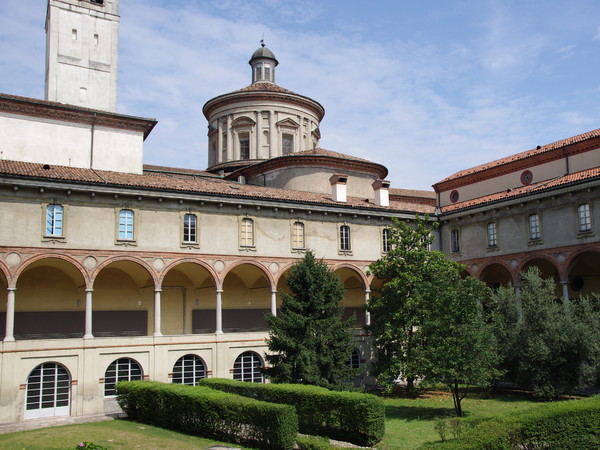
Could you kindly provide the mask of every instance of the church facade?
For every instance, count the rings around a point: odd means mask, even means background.
[[[0,423],[54,416],[95,414],[116,411],[114,384],[122,378],[193,384],[200,377],[226,377],[261,383],[268,332],[263,314],[277,312],[288,269],[310,248],[338,274],[345,287],[343,305],[346,316],[356,315],[356,348],[348,364],[365,369],[362,383],[372,383],[367,370],[374,356],[362,327],[370,320],[363,307],[381,283],[370,276],[368,266],[388,251],[387,233],[392,217],[408,221],[424,215],[441,226],[434,246],[465,265],[465,271],[494,285],[518,282],[518,272],[532,263],[557,280],[557,295],[568,298],[600,289],[599,188],[600,180],[600,131],[595,131],[459,173],[437,183],[432,192],[391,188],[384,165],[320,148],[320,124],[326,110],[318,102],[276,84],[277,58],[263,45],[249,58],[251,85],[206,101],[208,161],[206,171],[143,164],[143,147],[157,120],[116,113],[118,0],[48,0],[46,98],[42,100],[0,94],[0,135],[3,143],[0,172],[2,214],[0,232],[0,290],[6,297],[0,304]]]

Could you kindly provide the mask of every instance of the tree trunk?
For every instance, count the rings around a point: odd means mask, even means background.
[[[458,382],[453,382],[455,383],[451,386],[451,390],[453,398],[454,406],[456,414],[458,417],[462,417],[463,413],[462,412],[461,400],[459,390]]]
[[[414,378],[411,377],[406,379],[406,391],[408,394],[412,393],[412,392],[414,388]]]

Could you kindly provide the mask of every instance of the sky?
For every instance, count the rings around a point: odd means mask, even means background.
[[[203,170],[207,165],[207,123],[201,111],[206,100],[251,84],[250,56],[260,45],[261,37],[278,58],[277,84],[322,103],[326,113],[321,125],[321,148],[361,157],[387,166],[392,188],[425,189],[458,171],[600,127],[600,2],[596,0],[369,0],[120,0],[120,27],[117,113],[158,119],[158,124],[145,142],[144,163]],[[46,0],[0,0],[0,92],[43,99],[44,77]]]

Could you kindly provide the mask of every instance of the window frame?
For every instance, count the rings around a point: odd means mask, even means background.
[[[255,222],[254,218],[248,217],[240,217],[238,227],[238,234],[239,250],[251,251],[256,249],[256,231]],[[248,232],[246,224],[251,224],[249,234]],[[250,242],[248,242],[248,235],[250,235]]]
[[[180,240],[181,238],[180,246],[183,248],[199,248],[199,240],[200,234],[199,221],[199,217],[197,213],[192,211],[182,211],[180,214]],[[190,240],[186,239],[186,219],[188,216],[195,217],[195,233],[194,240]]]
[[[305,223],[300,220],[292,220],[290,224],[290,243],[292,251],[301,252],[306,251],[306,227]],[[297,230],[301,228],[301,236],[298,236]],[[297,227],[298,224],[301,227]]]
[[[577,222],[578,234],[589,234],[593,232],[592,211],[591,206],[589,202],[583,202],[578,204],[576,211],[577,217]],[[583,217],[584,221],[582,223],[582,215],[581,211],[582,207],[586,209]],[[586,226],[586,228],[582,228],[582,224]]]
[[[531,212],[528,216],[527,220],[528,228],[529,242],[541,242],[542,238],[542,233],[541,216],[539,212]],[[531,222],[534,217],[535,219],[535,223]]]
[[[115,245],[133,246],[137,245],[137,239],[139,224],[139,213],[138,209],[130,207],[129,205],[124,205],[115,208]],[[125,237],[121,237],[121,213],[124,211],[132,211],[132,221],[131,225],[132,229],[132,238]]]
[[[338,249],[339,253],[346,254],[351,254],[352,250],[352,234],[350,225],[346,223],[338,225]],[[347,235],[345,235],[345,230],[347,230]]]
[[[238,355],[235,360],[232,371],[234,380],[256,383],[265,383],[265,378],[261,370],[264,365],[264,361],[257,352],[250,350],[246,350]],[[251,358],[250,364],[248,367],[248,358]]]
[[[114,360],[108,365],[104,373],[103,384],[104,382],[104,388],[103,393],[105,398],[112,398],[116,397],[115,386],[119,381],[132,381],[143,380],[145,379],[144,370],[141,364],[133,358],[127,357],[122,357]],[[126,365],[127,371],[127,377],[120,376],[123,372],[119,369],[119,365]],[[139,370],[139,378],[135,373],[132,378],[132,365],[136,365]],[[114,376],[109,377],[108,375],[109,371],[113,365],[115,365]]]
[[[203,358],[195,354],[186,354],[177,359],[173,366],[173,370],[171,374],[171,384],[180,384],[194,386],[198,385],[198,380],[209,377],[206,363]]]
[[[42,203],[42,219],[41,240],[44,242],[66,242],[67,220],[67,215],[69,207],[63,203],[54,201],[50,201],[52,202]],[[61,234],[51,234],[47,233],[48,229],[47,226],[48,214],[50,206],[59,206],[62,208],[61,215]]]
[[[498,226],[497,221],[493,220],[486,223],[486,234],[487,248],[493,249],[498,247]],[[492,228],[492,231],[489,229]]]
[[[461,244],[460,239],[460,231],[458,228],[454,228],[450,230],[450,247],[451,253],[460,253]]]
[[[281,137],[281,153],[282,155],[286,155],[293,154],[294,152],[294,134],[290,133],[282,132]],[[289,147],[289,151],[286,151],[286,145],[283,144],[287,142],[291,143],[290,144]]]
[[[390,242],[389,243],[390,233],[390,229],[389,227],[385,227],[381,229],[381,243],[382,247],[381,248],[383,254],[388,253],[392,250],[392,246]]]

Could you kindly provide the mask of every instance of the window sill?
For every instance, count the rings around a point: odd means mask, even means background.
[[[352,251],[350,250],[338,250],[338,253],[339,255],[352,256]]]
[[[488,246],[487,248],[487,252],[490,253],[497,252],[499,251],[499,247],[496,245],[492,245],[494,246]]]
[[[41,240],[44,242],[62,243],[66,243],[66,237],[64,236],[44,235]]]
[[[306,248],[292,248],[291,251],[293,253],[303,254],[306,253]]]
[[[256,252],[256,247],[254,246],[240,246],[239,249],[239,251],[252,252]]]
[[[530,239],[528,242],[528,246],[536,246],[544,244],[541,238],[536,238],[538,239]]]
[[[137,241],[135,240],[129,240],[121,239],[117,239],[115,243],[115,245],[122,246],[137,246]]]
[[[594,235],[596,234],[592,231],[594,230],[589,230],[585,231],[579,231],[577,235],[578,240],[579,239],[583,239],[596,236]]]
[[[198,243],[194,242],[181,242],[180,244],[180,248],[195,249],[199,249],[200,247],[200,245]]]

